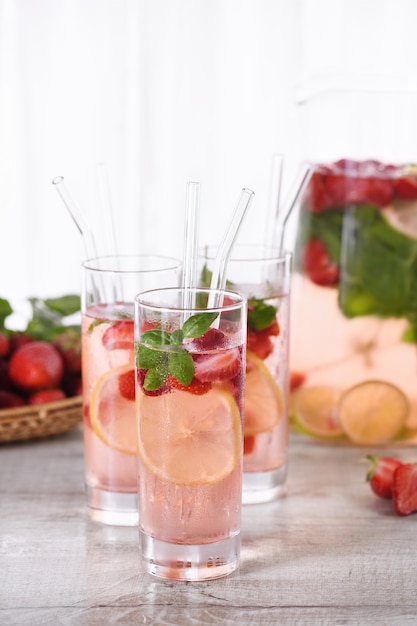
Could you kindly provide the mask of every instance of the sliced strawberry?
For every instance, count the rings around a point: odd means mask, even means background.
[[[29,397],[28,404],[31,405],[47,404],[48,403],[62,400],[66,398],[65,393],[60,389],[49,389],[34,393]]]
[[[252,453],[254,449],[255,445],[255,436],[246,436],[248,437],[244,437],[244,449],[243,453],[247,455]]]
[[[376,457],[368,454],[367,458],[372,463],[366,478],[370,485],[373,492],[380,497],[385,498],[391,498],[393,494],[393,484],[394,474],[397,468],[403,464],[399,460],[392,457]]]
[[[212,387],[212,382],[203,382],[194,377],[191,382],[188,386],[183,385],[173,376],[169,376],[168,382],[174,390],[175,389],[185,391],[194,395],[203,395],[207,393]]]
[[[118,376],[118,385],[119,391],[121,396],[128,400],[133,401],[135,400],[135,372],[134,368],[133,368]]]
[[[323,242],[318,239],[310,239],[305,246],[303,258],[303,263],[305,272],[312,282],[321,286],[332,286],[338,283],[339,279],[339,267],[330,257]]]
[[[332,203],[332,201],[326,189],[326,177],[321,171],[313,173],[307,192],[307,206],[312,213],[318,213],[330,207]]]
[[[395,181],[395,191],[397,196],[402,199],[411,200],[417,199],[417,177],[406,176],[408,177],[401,177]]]
[[[127,320],[113,323],[104,333],[102,339],[103,344],[107,350],[124,349],[132,349],[134,344],[134,324],[133,320]]]
[[[242,362],[241,352],[239,348],[234,348],[227,350],[221,350],[208,354],[193,354],[195,370],[195,377],[201,382],[211,382],[228,380],[234,378],[239,372]]]
[[[298,388],[305,382],[306,378],[306,374],[296,371],[291,371],[290,374],[289,379],[289,383],[290,391],[293,391]]]
[[[395,511],[400,515],[405,516],[417,511],[417,464],[411,463],[401,464],[395,471],[392,490],[393,494],[393,502]]]

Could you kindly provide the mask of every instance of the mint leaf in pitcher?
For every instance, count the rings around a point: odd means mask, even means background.
[[[265,303],[265,301],[260,299],[250,299],[248,302],[248,312],[247,319],[249,328],[255,331],[259,331],[269,327],[275,320],[277,311],[276,307]]]

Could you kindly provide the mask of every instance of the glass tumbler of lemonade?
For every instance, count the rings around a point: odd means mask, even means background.
[[[288,444],[288,362],[289,340],[289,305],[292,256],[290,252],[278,251],[271,247],[259,245],[236,245],[227,266],[227,288],[237,291],[247,299],[247,347],[246,380],[244,395],[244,430],[243,489],[242,500],[244,504],[268,502],[284,494],[286,481]],[[202,266],[200,277],[201,284],[210,284],[215,262],[216,249],[207,246],[201,253],[199,261]]]
[[[134,360],[134,297],[139,290],[153,287],[178,285],[181,277],[181,262],[173,258],[148,255],[137,256],[121,255],[101,257],[84,261],[82,268],[82,358],[85,474],[89,512],[92,519],[105,523],[119,525],[135,525],[138,519],[137,502],[136,431]]]
[[[160,577],[188,581],[207,580],[224,576],[237,569],[240,553],[240,533],[243,441],[242,424],[243,393],[245,372],[246,302],[239,294],[227,291],[204,289],[164,289],[142,292],[135,300],[136,401],[138,420],[139,522],[142,559],[146,571]]]

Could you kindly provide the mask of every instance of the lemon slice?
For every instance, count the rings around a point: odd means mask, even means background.
[[[340,391],[330,386],[313,386],[306,388],[300,389],[294,397],[295,421],[297,425],[301,426],[301,430],[307,434],[321,438],[340,438],[344,433],[337,418],[337,407],[340,395]]]
[[[144,464],[158,477],[175,484],[192,485],[215,483],[227,477],[233,470],[240,460],[242,448],[242,430],[239,409],[232,395],[220,386],[213,383],[212,389],[204,395],[194,395],[185,391],[177,390],[157,396],[149,396],[140,392],[137,399],[139,418],[138,452]]]
[[[247,351],[247,368],[244,395],[244,436],[248,437],[256,435],[260,433],[269,431],[276,426],[282,417],[284,412],[284,405],[281,392],[279,388],[262,360],[250,351]]]
[[[124,398],[119,391],[119,376],[133,370],[132,365],[127,365],[110,370],[98,379],[92,391],[90,407],[90,417],[93,430],[104,443],[110,447],[126,454],[136,454],[136,424],[135,401]]]
[[[347,390],[341,397],[339,405],[339,420],[344,431],[351,441],[361,445],[381,445],[392,441],[400,432],[403,428],[409,412],[409,406],[407,398],[401,390],[393,384],[379,380],[371,380],[356,385]]]

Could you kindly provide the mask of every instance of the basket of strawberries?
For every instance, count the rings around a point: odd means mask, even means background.
[[[10,330],[7,326],[7,320],[14,312],[7,299],[0,298],[0,443],[46,437],[63,433],[82,422],[81,373],[81,333],[79,323],[69,323],[80,310],[80,298],[76,295],[67,295],[51,299],[29,298],[32,313],[25,330]]]

